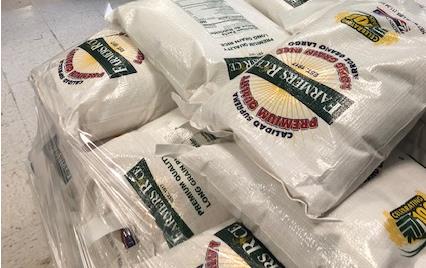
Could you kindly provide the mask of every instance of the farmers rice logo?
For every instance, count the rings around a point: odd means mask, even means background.
[[[194,235],[192,231],[189,227],[171,205],[153,176],[145,159],[141,159],[133,168],[126,173],[125,177],[130,184],[139,196],[155,220],[156,224],[162,231],[164,237],[170,248],[185,241]]]
[[[215,236],[221,240],[220,242],[213,240],[209,243],[204,264],[197,267],[198,268],[207,268],[232,267],[246,268],[250,267],[269,268],[285,268],[264,245],[241,223],[236,222],[215,233]]]
[[[89,79],[101,78],[107,75],[111,78],[115,78],[131,74],[136,73],[136,70],[132,64],[143,64],[144,56],[137,48],[132,45],[130,40],[125,34],[122,33],[89,40],[69,52],[64,60],[61,61],[58,67],[59,78],[65,83],[71,85],[80,84]]]
[[[358,79],[358,70],[356,64],[348,57],[342,53],[324,45],[314,42],[302,41],[289,42],[287,47],[277,49],[276,56],[267,55],[255,63],[241,78],[238,91],[233,94],[234,105],[241,115],[255,127],[262,131],[274,136],[284,138],[293,138],[295,132],[301,133],[318,128],[322,121],[331,126],[354,102],[342,93],[352,90],[354,80]]]
[[[406,203],[390,212],[385,212],[386,221],[385,226],[389,234],[390,239],[401,249],[403,256],[409,257],[413,257],[420,253],[426,246],[426,195],[419,191],[416,196],[407,201]]]
[[[382,27],[374,16],[370,14],[362,12],[343,12],[337,15],[337,20],[342,23],[347,25],[354,29],[376,44],[382,44],[387,45],[392,44],[398,42],[399,38],[398,34],[396,32],[392,32]]]

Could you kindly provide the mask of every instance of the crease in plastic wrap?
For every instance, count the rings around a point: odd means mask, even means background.
[[[289,36],[284,30],[264,16],[258,11],[242,0],[223,0],[211,1],[189,0],[148,0],[132,2],[119,7],[108,15],[108,20],[121,26],[147,55],[152,62],[166,77],[175,88],[179,96],[174,96],[181,102],[189,101],[193,105],[204,101],[227,82],[252,65],[261,55],[274,48],[282,40]]]
[[[352,192],[356,190],[410,130],[421,116],[426,106],[425,77],[423,71],[426,57],[425,16],[415,15],[406,10],[404,5],[392,5],[375,1],[354,1],[337,5],[313,25],[282,43],[276,50],[265,56],[244,73],[230,82],[210,98],[196,111],[191,120],[192,125],[200,129],[206,129],[217,135],[233,135],[237,143],[250,158],[270,175],[277,179],[294,199],[306,204],[307,214],[313,217],[325,216]],[[404,22],[405,27],[396,27],[394,21]]]
[[[37,109],[37,115],[39,127],[29,155],[28,169],[32,186],[34,200],[38,206],[42,221],[52,253],[58,267],[83,267],[78,240],[79,238],[73,226],[73,215],[66,192],[66,183],[70,181],[72,176],[68,168],[65,164],[63,156],[59,151],[57,144],[57,138],[50,120],[42,109]]]

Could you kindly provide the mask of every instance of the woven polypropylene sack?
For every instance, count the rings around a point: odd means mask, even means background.
[[[425,240],[422,235],[426,229],[426,221],[422,213],[425,204],[426,170],[403,153],[396,151],[372,173],[367,182],[334,210],[329,215],[334,221],[324,221],[313,220],[305,216],[301,205],[287,198],[279,183],[254,165],[234,143],[226,143],[203,147],[179,154],[179,159],[195,172],[207,177],[212,187],[211,191],[239,218],[248,226],[256,226],[256,233],[261,235],[263,243],[276,252],[276,257],[283,260],[292,260],[297,267],[421,267],[425,264],[424,253]],[[413,232],[408,231],[412,228]]]
[[[30,78],[37,94],[59,128],[70,134],[75,135],[81,132],[87,133],[92,140],[97,140],[121,134],[126,131],[133,129],[173,109],[175,105],[171,98],[172,87],[162,75],[145,59],[145,55],[139,50],[121,30],[111,28],[99,32],[80,45],[60,54],[33,70]]]
[[[293,198],[300,200],[307,205],[309,215],[320,216],[325,214],[359,186],[410,130],[426,107],[425,77],[422,71],[426,64],[425,17],[408,14],[402,5],[396,7],[374,1],[359,1],[340,5],[330,11],[321,19],[301,33],[282,43],[275,52],[264,57],[245,73],[236,78],[215,94],[193,115],[192,122],[197,128],[206,128],[217,134],[231,131],[240,147],[261,167],[282,184]]]
[[[413,129],[401,143],[398,147],[403,151],[412,157],[412,158],[425,167],[426,167],[426,124],[422,118],[416,125]]]
[[[109,20],[122,26],[129,35],[146,54],[153,63],[169,80],[183,99],[187,100],[196,93],[192,100],[199,102],[203,100],[219,87],[249,67],[259,56],[273,48],[277,45],[277,41],[288,36],[285,32],[255,9],[242,0],[221,0],[213,1],[191,0],[148,0],[132,2],[117,8],[108,16]]]

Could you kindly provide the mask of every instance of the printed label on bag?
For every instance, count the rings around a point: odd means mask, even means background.
[[[324,45],[315,42],[301,41],[289,42],[286,47],[277,49],[275,56],[267,55],[255,63],[240,80],[239,89],[233,95],[233,101],[236,109],[247,121],[260,130],[274,136],[288,139],[293,138],[295,131],[308,131],[317,128],[322,121],[330,125],[350,108],[355,103],[342,92],[351,90],[355,79],[358,79],[358,70],[356,64],[348,57],[342,53]]]
[[[230,81],[253,66],[261,57],[245,57],[243,58],[225,58],[225,61],[227,65],[229,77]]]
[[[309,1],[310,0],[282,0],[287,3],[293,7],[294,7],[294,8],[299,6]]]
[[[133,74],[137,72],[133,64],[141,65],[145,57],[136,47],[132,45],[130,39],[124,34],[117,34],[108,36],[89,40],[69,52],[64,60],[61,61],[58,67],[58,71],[59,77],[64,83],[72,85],[80,84],[89,79],[101,78],[107,75],[111,79],[127,75]]]
[[[259,267],[270,268],[284,268],[285,266],[279,262],[269,250],[254,236],[250,230],[246,228],[243,224],[236,222],[224,228],[215,234],[218,239],[211,240],[208,246],[204,264],[197,267],[251,267],[255,268]],[[231,249],[234,253],[230,252]]]
[[[164,156],[162,157],[154,157],[147,159],[143,159],[127,173],[126,178],[133,187],[156,220],[158,226],[162,231],[170,247],[172,247],[192,237],[194,233],[199,233],[228,219],[228,212],[224,210],[208,192],[201,180],[193,175],[179,160],[169,157]]]
[[[54,137],[50,139],[48,143],[43,148],[46,155],[55,165],[56,171],[58,172],[62,179],[65,184],[66,184],[71,180],[72,176],[65,159],[62,153],[58,147],[58,140],[57,136],[54,136]]]
[[[421,34],[425,35],[425,31],[424,27],[413,21],[412,21],[396,9],[390,5],[382,2],[376,9],[368,13],[359,11],[351,12],[342,12],[336,16],[337,21],[346,25],[347,25],[357,31],[365,37],[376,44],[389,45],[396,43],[399,41],[401,35],[405,34],[412,31],[412,28],[417,28]],[[378,23],[380,19],[383,23]]]
[[[426,195],[421,192],[417,192],[417,194],[412,198],[399,207],[389,212],[384,212],[386,219],[385,227],[388,232],[389,237],[400,249],[402,251],[402,255],[408,257],[413,257],[419,254],[426,246]]]
[[[225,41],[220,40],[220,44],[225,51],[230,51],[262,45],[273,41],[274,39],[261,31],[252,23],[245,18],[242,14],[238,12],[224,0],[216,0],[212,1],[200,0],[177,0],[173,1],[195,20],[202,25],[211,36],[216,39],[225,39]]]
[[[143,159],[126,174],[126,178],[140,197],[144,203],[149,209],[151,214],[155,219],[158,226],[162,231],[170,248],[184,241],[193,236],[193,232],[191,230],[172,207],[160,188],[157,184],[145,160]]]
[[[189,171],[179,160],[168,157],[161,157],[162,162],[169,172],[171,176],[178,186],[182,191],[194,210],[198,216],[203,216],[206,212],[212,205],[207,193],[203,188],[198,181]]]

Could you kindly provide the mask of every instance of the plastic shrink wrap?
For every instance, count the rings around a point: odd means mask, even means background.
[[[228,81],[233,78],[253,64],[260,56],[271,49],[275,48],[279,41],[289,36],[278,26],[248,4],[242,0],[222,0],[214,1],[192,0],[146,0],[132,2],[117,8],[108,16],[109,20],[122,26],[152,62],[169,80],[183,100],[190,100],[194,103],[201,102]]]
[[[55,215],[44,219],[58,265],[62,267],[77,267],[72,264],[62,263],[75,255],[75,264],[79,260],[89,267],[133,267],[146,259],[157,255],[197,234],[216,226],[231,218],[227,210],[208,192],[205,182],[192,175],[177,159],[155,156],[154,152],[155,144],[178,142],[198,146],[216,142],[212,135],[197,132],[186,124],[176,131],[174,130],[186,121],[176,109],[139,129],[108,141],[98,146],[88,140],[86,145],[73,141],[71,136],[59,136],[53,128],[48,128],[49,119],[43,111],[43,107],[39,107],[41,117],[39,121],[39,132],[30,155],[31,166],[35,194],[42,210],[42,215]]]
[[[30,79],[34,85],[34,89],[49,113],[58,124],[60,128],[75,135],[80,132],[87,132],[93,141],[114,136],[136,128],[169,111],[176,107],[170,96],[172,88],[165,78],[146,60],[144,55],[119,28],[109,28],[97,33],[80,45],[61,53],[32,71]]]
[[[316,217],[325,215],[359,186],[387,156],[416,123],[426,106],[425,77],[423,73],[426,58],[425,17],[411,14],[401,5],[394,6],[374,1],[356,1],[336,6],[313,25],[281,44],[274,52],[263,57],[247,71],[226,85],[197,110],[191,120],[193,125],[201,129],[207,129],[218,135],[233,135],[237,143],[251,159],[281,183],[292,197],[306,204],[308,214]],[[396,27],[395,21],[406,27]]]
[[[177,111],[171,112],[149,124],[143,125],[176,107],[170,96],[172,88],[165,78],[151,66],[145,57],[122,31],[112,28],[100,32],[81,45],[55,57],[33,71],[30,76],[35,89],[38,115],[38,133],[29,157],[31,178],[36,199],[40,206],[49,240],[57,265],[61,267],[131,267],[152,256],[230,218],[228,212],[217,203],[214,197],[205,192],[203,182],[192,176],[177,160],[154,157],[154,144],[185,140],[196,147],[205,142],[214,142],[209,135],[187,128],[175,133],[173,129],[186,121]],[[138,187],[143,180],[150,184],[142,193]],[[138,131],[127,132],[142,125]],[[118,134],[129,133],[114,139]]]
[[[270,249],[277,249],[281,254],[277,256],[289,267],[293,261],[299,267],[420,267],[426,263],[425,252],[426,240],[424,235],[426,230],[426,218],[424,218],[426,179],[426,170],[407,155],[398,151],[393,152],[390,157],[375,170],[365,183],[330,214],[334,221],[324,221],[312,220],[304,215],[302,206],[288,198],[279,183],[254,165],[234,143],[222,143],[194,149],[190,148],[180,149],[177,154],[180,160],[196,173],[206,177],[210,183],[211,190],[232,212],[236,218],[242,219],[244,224],[253,228],[262,240]],[[172,155],[177,147],[165,146],[162,150],[168,150]]]

